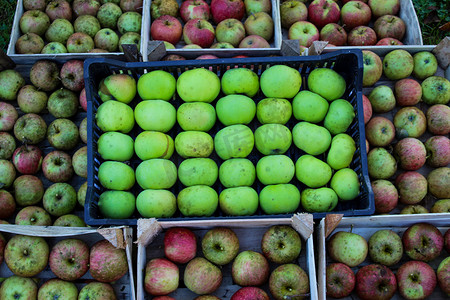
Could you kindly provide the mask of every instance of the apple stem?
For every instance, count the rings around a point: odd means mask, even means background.
[[[354,225],[352,224],[351,223],[350,230],[349,232],[352,233]]]
[[[26,248],[23,252],[23,253],[26,257],[28,254],[28,252]]]

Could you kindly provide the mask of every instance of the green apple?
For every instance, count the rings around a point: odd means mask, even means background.
[[[413,73],[414,77],[415,77],[422,80],[426,79],[428,77],[432,76],[436,73],[438,66],[437,60],[433,53],[432,53],[428,51],[417,52],[413,57],[413,60],[414,64]]]
[[[226,126],[238,124],[249,124],[253,119],[256,113],[256,106],[254,101],[250,98],[246,96],[242,95],[229,95],[219,99],[216,104],[216,108],[217,116],[221,123]]]
[[[314,155],[318,155],[324,153],[329,147],[331,143],[331,135],[329,131],[325,128],[321,126],[307,122],[299,122],[293,128],[292,132],[294,143],[298,148],[309,154]]]
[[[349,201],[355,199],[359,195],[360,191],[360,185],[357,173],[353,170],[349,168],[345,168],[337,171],[333,176],[330,183],[330,187],[335,191],[339,198],[344,201]]]
[[[99,137],[97,144],[98,152],[104,160],[108,160],[125,161],[130,160],[134,153],[134,140],[128,135],[122,133],[116,132],[106,132]]]
[[[226,71],[223,75],[221,81],[222,90],[225,95],[236,94],[243,94],[249,97],[255,96],[259,89],[259,79],[256,73],[251,70],[247,68],[234,68]]]
[[[331,146],[327,156],[327,163],[335,170],[337,170],[348,167],[352,161],[356,148],[356,144],[352,137],[344,133],[342,133],[337,135],[333,138],[331,142]]]
[[[414,62],[413,58],[410,53],[402,49],[398,49],[392,51],[385,55],[383,62],[383,72],[385,76],[391,80],[397,80],[409,77],[413,71],[414,67]]]
[[[204,185],[211,186],[215,183],[218,177],[218,168],[216,163],[212,159],[208,158],[193,158],[182,161],[178,168],[178,176],[182,184],[186,186],[200,185]]]
[[[315,189],[306,189],[302,191],[301,196],[301,202],[302,206],[306,211],[311,212],[328,212],[333,210],[336,206],[338,202],[338,197],[336,193],[333,189],[325,187]]]
[[[220,80],[218,76],[210,70],[202,68],[198,68],[183,72],[178,79],[176,88],[179,96],[186,102],[203,102],[210,103],[216,99],[220,92]]]
[[[258,102],[256,109],[256,113],[258,121],[262,124],[270,124],[268,123],[277,124],[286,124],[291,117],[292,113],[292,105],[288,100],[279,98],[265,98]]]
[[[99,180],[103,187],[113,190],[128,190],[132,188],[135,182],[135,174],[133,169],[129,166],[124,163],[120,162],[112,161],[106,161],[101,164],[98,170],[98,176]]]
[[[168,132],[174,125],[176,121],[176,111],[173,105],[163,100],[148,100],[142,101],[135,107],[134,113],[137,124],[144,130],[149,130],[164,132]]]
[[[214,140],[214,144],[215,150],[217,154],[221,159],[225,160],[231,158],[241,158],[246,157],[250,154],[253,149],[255,141],[253,133],[250,128],[244,125],[232,125],[226,127],[222,129],[215,135]]]
[[[329,101],[332,101],[342,97],[344,95],[346,88],[346,83],[344,78],[334,70],[326,68],[317,68],[310,73],[308,77],[308,86],[310,91],[318,94],[323,97]]]
[[[114,74],[107,77],[100,82],[99,89],[98,93],[102,101],[115,100],[122,102],[126,104],[130,103],[134,98],[136,94],[136,82],[134,78],[128,75],[124,74]]]
[[[136,197],[136,207],[138,211],[143,217],[148,218],[163,218],[172,217],[175,213],[177,208],[176,199],[175,195],[171,192],[167,190],[154,190],[148,189],[143,191]]]
[[[161,132],[153,131],[143,131],[136,137],[134,145],[135,151],[137,156],[142,160],[146,160],[156,158],[170,159],[174,151],[174,142],[172,138],[168,135]]]
[[[260,193],[259,197],[261,209],[267,214],[271,214],[292,213],[296,211],[300,203],[300,193],[298,189],[295,185],[291,184],[278,184],[274,185],[269,185],[263,188]]]
[[[261,183],[265,185],[276,184],[289,183],[295,175],[295,166],[292,160],[288,156],[284,155],[271,155],[262,157],[258,162],[256,166],[256,172],[258,179]]]
[[[292,143],[292,136],[291,132],[288,127],[281,124],[264,124],[256,129],[254,136],[255,141],[255,145],[259,152],[265,155],[279,154],[283,154],[288,150]]]
[[[348,101],[341,99],[333,101],[330,105],[328,112],[324,120],[324,126],[329,130],[331,134],[335,135],[337,134],[346,132],[348,128],[352,122],[355,116],[354,108]]]
[[[220,208],[226,215],[237,216],[242,216],[251,215],[255,214],[259,204],[258,195],[256,191],[250,187],[245,186],[241,187],[238,187],[223,189],[219,196],[219,202]]]
[[[274,65],[265,70],[262,74],[260,80],[260,85],[262,91],[266,97],[281,98],[292,98],[299,92],[302,82],[301,76],[298,70],[285,65]]]
[[[196,185],[194,186],[187,187],[180,191],[178,195],[177,200],[178,207],[180,211],[184,216],[189,217],[196,216],[194,217],[211,216],[215,212],[218,206],[218,196],[216,191],[212,188],[208,186],[204,185]]]
[[[175,165],[172,161],[165,159],[150,159],[144,161],[140,163],[136,169],[136,180],[140,186],[144,189],[166,189],[170,188],[175,184],[177,177],[177,169]]]
[[[330,180],[332,175],[332,171],[329,165],[317,158],[311,155],[302,155],[297,161],[295,166],[296,168],[296,175],[297,179],[309,187],[314,188],[320,187],[326,185]]]
[[[256,171],[255,167],[251,161],[247,159],[243,158],[235,158],[233,159],[229,159],[225,161],[220,165],[219,172],[219,179],[223,186],[227,188],[243,186],[250,186],[254,183],[256,176]]]
[[[128,133],[133,129],[135,121],[132,108],[126,104],[121,102],[115,101],[108,101],[101,104],[98,108],[95,117],[97,124],[101,130],[105,132],[112,131],[119,131],[123,133]]]
[[[5,279],[5,280],[1,286],[0,291],[0,298],[7,300],[13,300],[37,299],[38,289],[35,281],[31,278],[27,278],[13,275]]]
[[[370,101],[373,111],[377,113],[385,113],[390,111],[394,109],[396,105],[396,99],[393,91],[391,87],[384,85],[379,85],[373,89],[370,93],[368,97]]]
[[[165,71],[161,70],[154,70],[156,71],[151,71],[141,76],[138,81],[137,86],[137,91],[140,97],[144,100],[163,100],[168,101],[172,99],[174,94],[176,90],[176,81],[173,75]]]
[[[301,120],[313,123],[318,123],[322,121],[325,117],[329,107],[329,104],[327,100],[321,96],[315,93],[305,90],[299,92],[294,98],[292,104],[294,117],[298,120]]]
[[[99,209],[101,213],[105,218],[118,219],[125,219],[131,217],[134,212],[136,203],[135,197],[132,193],[124,191],[106,191],[101,194],[99,198],[98,205]]]
[[[202,131],[206,132],[210,130],[214,125],[216,121],[216,112],[213,106],[210,104],[202,102],[191,102],[187,103],[184,103],[178,107],[177,112],[177,121],[181,128],[185,131]]]
[[[445,105],[449,103],[450,99],[450,81],[443,77],[439,76],[431,76],[426,79],[421,83],[423,93],[422,98],[425,103],[429,105],[441,104]]]
[[[204,132],[198,131],[185,131],[178,134],[175,139],[175,147],[176,151],[180,156],[184,158],[193,157],[209,157],[212,152],[214,148],[214,143],[212,137],[208,134]]]

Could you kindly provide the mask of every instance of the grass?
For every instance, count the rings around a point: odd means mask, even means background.
[[[14,15],[15,10],[16,6],[16,0],[0,0],[0,48],[6,52],[8,46]]]
[[[438,28],[450,22],[450,0],[413,0],[414,6],[418,17],[422,32],[423,40],[425,45],[435,45],[439,43],[444,37],[450,35],[450,31],[443,31]],[[450,24],[447,26],[450,27]]]

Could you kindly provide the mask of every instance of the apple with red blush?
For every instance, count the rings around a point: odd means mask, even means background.
[[[168,42],[174,45],[178,43],[180,40],[183,32],[181,23],[178,19],[172,16],[168,15],[164,15],[154,20],[150,28],[150,32],[153,40],[159,40]]]
[[[327,296],[334,298],[341,298],[349,296],[354,289],[356,283],[355,280],[355,274],[346,264],[342,263],[333,263],[326,266],[326,290]]]
[[[366,137],[369,142],[370,146],[383,147],[387,146],[395,139],[395,128],[392,122],[388,119],[384,117],[380,116],[376,116],[371,118],[369,122],[367,123],[366,128]]]
[[[256,35],[250,35],[241,40],[238,47],[241,48],[270,48],[270,44],[265,39],[260,36]]]
[[[450,164],[450,139],[446,136],[432,136],[424,143],[427,153],[427,157],[426,162],[429,166],[434,167],[444,167]]]
[[[379,40],[376,44],[376,46],[394,46],[403,45],[403,43],[395,38],[387,37],[388,38],[383,38]]]
[[[325,41],[327,41],[335,46],[342,46],[346,44],[347,42],[347,34],[344,28],[341,26],[335,23],[330,23],[326,25],[320,30],[320,40]]]
[[[289,29],[288,34],[288,39],[292,39],[299,40],[299,45],[307,47],[311,46],[314,41],[318,41],[320,37],[320,33],[316,26],[312,23],[307,21],[298,21],[293,24]]]
[[[149,261],[148,262],[145,269],[144,285],[145,291],[151,295],[157,296],[160,295],[166,295],[174,291],[178,288],[179,280],[179,270],[177,266],[172,262],[166,259],[162,258],[156,258]]]
[[[367,124],[370,120],[372,116],[373,112],[372,110],[372,106],[370,101],[368,97],[364,95],[362,97],[363,101],[364,119],[364,123]]]
[[[354,28],[360,26],[364,26],[368,25],[371,19],[372,15],[371,9],[366,3],[359,1],[352,1],[345,3],[341,10],[341,22],[345,28],[349,31]]]
[[[309,4],[308,9],[308,18],[310,22],[314,24],[317,28],[321,29],[323,27],[327,24],[332,23],[337,23],[341,15],[341,11],[338,5],[335,1],[331,0],[314,0]]]
[[[421,141],[415,138],[404,138],[397,143],[394,148],[394,157],[396,157],[400,167],[405,170],[417,170],[421,168],[425,164],[427,155],[425,146]]]
[[[399,194],[399,198],[400,202],[404,204],[411,205],[417,204],[424,199],[427,193],[427,181],[425,177],[421,174],[415,171],[408,171],[398,175],[395,181],[396,186]]]
[[[186,228],[170,228],[165,232],[164,237],[164,250],[165,256],[173,262],[183,264],[188,262],[196,256],[197,246],[197,239],[194,233],[190,230]]]
[[[396,134],[398,138],[413,137],[418,138],[424,134],[426,130],[427,122],[425,115],[420,109],[414,106],[407,106],[409,107],[404,107],[397,111],[397,112],[394,116],[393,122],[396,129]]]
[[[86,91],[84,87],[83,89],[80,93],[79,98],[80,105],[84,111],[87,111],[87,104]]]
[[[0,190],[0,219],[7,219],[13,215],[15,211],[16,207],[16,203],[13,196],[8,191],[1,189]]]
[[[372,264],[360,268],[356,274],[356,286],[355,290],[359,298],[363,300],[382,299],[391,299],[394,295],[397,289],[397,281],[395,276],[393,272],[387,267],[383,265],[379,264]]]
[[[69,60],[61,67],[60,76],[61,81],[64,87],[72,91],[79,92],[84,88],[84,61],[80,60]]]
[[[190,20],[199,18],[207,20],[211,19],[210,18],[210,8],[208,4],[203,0],[186,0],[181,4],[180,9],[180,15],[182,19],[185,23]]]
[[[18,118],[18,113],[14,106],[8,103],[4,102],[0,102],[0,131],[8,131],[12,129],[13,129],[15,123]]]
[[[196,44],[203,48],[207,48],[211,46],[214,42],[215,36],[215,31],[212,25],[208,21],[201,19],[192,19],[187,22],[184,26],[183,31],[183,38],[186,44]]]
[[[422,98],[422,89],[420,83],[413,79],[406,78],[400,80],[395,83],[394,90],[397,105],[402,106],[413,106],[417,104]]]
[[[431,266],[426,263],[421,261],[413,260],[414,261],[409,261],[400,266],[396,274],[398,286],[398,290],[401,296],[407,299],[424,299],[430,296],[433,292],[437,284],[437,280],[435,272]]]
[[[14,165],[19,172],[23,174],[33,174],[37,173],[40,169],[42,164],[43,159],[43,155],[41,150],[37,146],[24,144],[16,149],[13,154],[12,160]]]
[[[436,135],[446,135],[450,133],[450,108],[448,105],[440,104],[436,104],[428,108],[426,115],[427,125],[428,130],[432,133]]]
[[[213,21],[217,24],[226,19],[233,18],[241,21],[245,14],[245,6],[244,1],[240,0],[212,0],[210,7]]]
[[[444,238],[441,232],[434,225],[427,223],[417,223],[412,225],[403,233],[402,240],[404,247],[405,252],[411,259],[416,260],[427,262],[431,261],[439,256],[443,248],[444,244]]]
[[[351,46],[370,46],[375,45],[377,41],[377,37],[375,31],[371,28],[367,26],[358,26],[351,30],[349,34],[348,35],[348,45]]]
[[[374,24],[374,29],[377,35],[378,39],[389,38],[393,38],[397,40],[402,40],[405,34],[406,30],[406,25],[404,21],[400,18],[396,16],[392,15],[384,15],[376,20]]]
[[[376,180],[371,182],[372,189],[374,194],[375,210],[377,213],[382,214],[388,213],[393,210],[397,206],[399,197],[398,192],[394,184],[387,180],[379,179],[381,180]]]

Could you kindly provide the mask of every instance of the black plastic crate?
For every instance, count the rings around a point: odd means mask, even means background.
[[[363,115],[362,96],[362,52],[358,50],[341,50],[335,52],[318,56],[290,57],[266,57],[222,59],[183,61],[126,63],[107,59],[89,59],[85,61],[85,81],[88,105],[88,186],[85,209],[85,222],[90,225],[137,225],[137,219],[141,217],[136,209],[132,219],[105,219],[99,212],[97,202],[101,193],[105,190],[99,182],[97,174],[99,166],[103,161],[97,151],[97,140],[103,132],[95,124],[95,112],[102,102],[98,96],[98,85],[103,78],[111,74],[123,72],[132,76],[137,80],[143,73],[155,70],[164,70],[172,74],[176,79],[186,70],[202,67],[208,68],[220,77],[228,69],[238,67],[250,68],[259,76],[270,66],[280,64],[286,65],[298,69],[302,77],[302,91],[307,84],[307,77],[312,70],[323,67],[333,69],[342,75],[346,80],[347,88],[343,97],[354,106],[356,117],[346,132],[356,141],[356,151],[350,166],[358,175],[361,186],[361,193],[354,201],[340,202],[332,213],[339,213],[348,216],[372,215],[375,209],[373,195],[368,174]],[[269,218],[280,218],[291,217],[292,214],[267,215],[259,208],[256,214],[252,216],[225,216],[218,207],[215,213],[209,217],[184,217],[178,210],[172,218],[161,218],[160,221],[175,221],[204,219]],[[293,144],[285,154],[295,161],[305,153]],[[255,148],[247,158],[255,164],[263,156]],[[215,125],[208,133],[214,138],[216,132],[225,127],[217,120]],[[184,187],[178,179],[176,183],[170,190],[176,195]],[[183,130],[176,124],[167,134],[174,139],[178,132]],[[177,167],[183,159],[175,151],[171,159]],[[141,161],[135,154],[132,159],[126,163],[135,168]],[[169,102],[176,108],[184,102],[175,94],[174,99]],[[307,187],[294,177],[290,183],[296,185],[301,191]],[[134,138],[142,131],[137,124],[129,134]],[[256,117],[248,126],[253,131],[260,125]],[[212,187],[220,194],[223,187],[218,179]],[[291,130],[298,121],[292,116],[286,126]],[[222,161],[214,151],[210,157],[216,162],[219,168]],[[259,193],[264,186],[256,179],[253,188]],[[142,189],[136,183],[131,191],[137,196]],[[257,102],[265,97],[260,90],[253,99]],[[138,93],[135,99],[129,104],[133,109],[140,100]],[[315,219],[324,217],[327,213],[313,213]],[[214,107],[217,100],[224,95],[220,93],[217,99],[211,103]],[[297,212],[304,212],[300,206]],[[326,157],[321,154],[320,158]]]

